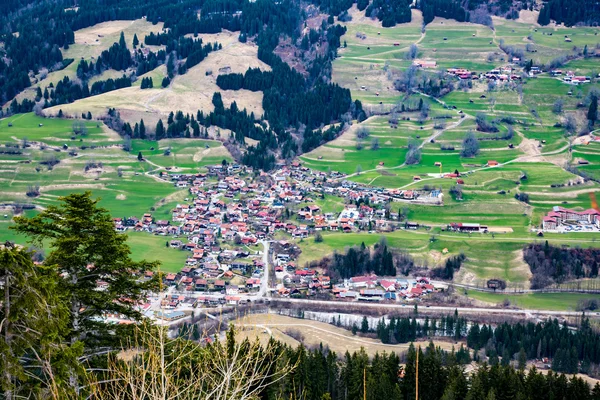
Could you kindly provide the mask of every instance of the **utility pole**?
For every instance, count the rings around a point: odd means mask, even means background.
[[[366,368],[364,368],[363,371],[363,400],[366,400]]]
[[[416,394],[415,399],[418,400],[419,398],[419,394],[418,396],[419,390],[419,383],[418,379],[419,375],[419,361],[420,345],[417,350],[416,359]]]

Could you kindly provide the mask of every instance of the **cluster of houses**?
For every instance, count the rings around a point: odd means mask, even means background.
[[[555,206],[547,215],[543,217],[542,225],[543,231],[572,231],[595,230],[600,230],[600,212],[594,209],[590,209],[582,211],[577,211],[559,206]]]
[[[576,85],[586,83],[591,83],[591,76],[577,76],[573,71],[569,71],[563,72],[561,69],[551,70],[550,74],[555,77],[562,77],[563,82],[570,84]]]
[[[297,163],[281,166],[274,173],[254,175],[252,179],[244,179],[245,167],[223,164],[208,167],[208,173],[172,173],[161,171],[159,178],[172,182],[175,187],[188,189],[190,195],[186,202],[175,205],[170,220],[156,219],[150,212],[138,217],[113,218],[116,231],[135,230],[168,237],[166,246],[190,253],[179,272],[164,275],[164,284],[185,295],[167,299],[167,308],[174,310],[191,296],[207,304],[214,301],[213,294],[221,295],[222,301],[232,304],[241,301],[241,296],[255,292],[261,287],[264,266],[251,248],[263,239],[271,239],[279,231],[299,240],[319,231],[337,231],[350,233],[365,230],[382,232],[401,227],[398,213],[389,213],[388,202],[416,201],[442,204],[443,196],[440,190],[419,191],[376,188],[349,181],[336,179],[329,174],[308,169]],[[282,295],[293,295],[297,290],[312,293],[331,290],[330,278],[315,271],[298,268],[285,250],[276,265],[276,274],[282,283]],[[343,199],[345,206],[341,212],[324,212],[316,201],[328,195]],[[410,229],[418,229],[418,224],[411,224]],[[294,205],[294,212],[290,213],[289,205]]]
[[[277,280],[281,282],[278,286],[277,293],[279,296],[286,297],[304,293],[310,296],[319,293],[328,293],[331,289],[331,281],[330,277],[317,271],[318,270],[308,268],[298,269],[293,261],[292,262],[287,254],[278,254],[275,267],[275,275]]]
[[[468,69],[464,68],[448,68],[446,71],[448,74],[456,77],[462,80],[466,80],[471,79],[475,80],[479,79],[479,75],[475,72],[469,71]]]
[[[504,66],[502,67],[493,69],[483,74],[483,77],[489,81],[504,82],[508,82],[517,80],[521,80],[521,77],[512,66]]]
[[[332,292],[337,298],[347,300],[355,300],[369,302],[407,300],[412,300],[420,298],[430,293],[444,290],[444,286],[439,284],[432,284],[427,277],[418,277],[415,279],[393,278],[383,278],[376,275],[366,275],[351,278],[346,280],[341,284],[333,287]]]

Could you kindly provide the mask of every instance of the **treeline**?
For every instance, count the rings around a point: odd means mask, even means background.
[[[104,81],[97,81],[92,84],[90,91],[90,95],[92,96],[123,88],[131,86],[131,79],[125,75],[120,78],[114,79],[110,78]]]
[[[366,15],[370,17],[375,17],[382,22],[382,27],[392,27],[399,23],[411,22],[411,11],[410,6],[413,2],[409,0],[372,0],[371,4],[366,9]]]
[[[552,369],[558,372],[573,373],[582,372],[588,374],[595,363],[600,365],[600,336],[592,330],[588,319],[586,317],[577,330],[571,330],[565,325],[561,326],[556,319],[534,324],[533,322],[512,324],[504,323],[494,328],[489,325],[472,325],[467,335],[467,345],[476,351],[484,349],[492,364],[498,362],[499,356],[504,360],[516,358],[519,353],[525,355],[527,360],[547,358],[551,360]]]
[[[107,50],[101,53],[95,64],[92,60],[88,61],[81,59],[77,67],[77,77],[83,81],[87,81],[92,77],[100,74],[108,69],[120,70],[124,70],[130,67],[136,67],[136,75],[142,75],[154,69],[166,61],[166,51],[160,50],[156,53],[150,51],[144,52],[139,48],[132,57],[129,50],[126,45],[123,33],[121,33],[119,44],[115,43]]]
[[[548,25],[552,19],[559,24],[563,23],[567,26],[573,26],[579,23],[590,25],[596,25],[600,19],[600,3],[594,0],[580,0],[576,1],[564,0],[550,0],[545,2],[538,16],[538,23],[541,25]]]
[[[396,270],[392,252],[388,249],[386,241],[382,240],[374,246],[373,251],[369,248],[365,246],[364,242],[359,246],[350,247],[345,254],[334,253],[331,259],[328,259],[326,266],[329,275],[333,277],[338,277],[345,279],[370,273],[373,273],[380,276],[396,276]]]
[[[462,6],[462,2],[455,0],[417,0],[417,6],[423,13],[424,24],[428,24],[436,17],[440,17],[450,19],[454,19],[460,22],[469,22],[469,14]]]
[[[311,3],[318,6],[323,11],[329,14],[334,16],[338,16],[352,7],[356,0],[310,0]]]
[[[388,322],[383,318],[379,321],[375,330],[377,336],[383,343],[390,344],[405,343],[412,342],[418,339],[428,338],[437,336],[448,337],[458,340],[466,337],[467,331],[467,321],[464,317],[459,317],[456,311],[454,315],[442,316],[439,321],[435,319],[430,320],[426,315],[425,320],[414,317],[391,317]],[[469,357],[464,363],[470,362],[470,358],[466,350],[466,356]]]
[[[598,276],[598,272],[600,265],[600,248],[571,248],[551,246],[546,240],[545,244],[533,243],[526,246],[523,251],[523,257],[529,266],[532,273],[531,284],[533,289],[543,288],[553,284],[560,283],[571,279],[594,278]]]
[[[417,352],[419,361],[418,368],[419,398],[435,400],[491,400],[512,400],[517,399],[532,400],[563,399],[600,400],[600,385],[596,385],[592,391],[583,379],[575,377],[571,378],[551,372],[547,374],[541,373],[534,368],[527,372],[507,365],[481,366],[468,375],[460,364],[466,357],[455,352],[445,352],[431,343],[425,348],[415,348],[411,343],[406,354],[401,356],[394,353],[378,353],[370,359],[364,349],[351,354],[347,351],[340,363],[336,360],[337,354],[324,347],[309,350],[301,346],[295,349],[285,347],[284,358],[298,367],[268,391],[272,396],[287,399],[302,398],[308,400],[339,399],[362,399],[365,394],[367,399],[411,400],[416,398],[417,366]]]
[[[274,78],[273,73],[269,71],[262,71],[258,68],[248,68],[245,74],[227,74],[219,75],[216,80],[216,84],[223,90],[237,90],[244,89],[252,91],[264,91],[272,86]]]

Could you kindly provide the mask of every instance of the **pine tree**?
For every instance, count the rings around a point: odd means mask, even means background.
[[[138,277],[155,268],[157,263],[144,261],[136,262],[131,260],[129,247],[126,242],[128,236],[119,234],[115,231],[112,217],[108,211],[98,206],[98,199],[92,199],[90,191],[59,198],[60,204],[49,206],[33,218],[15,217],[15,230],[31,239],[32,243],[41,247],[46,240],[50,243],[50,251],[43,265],[66,277],[59,280],[59,289],[69,302],[71,328],[68,334],[71,343],[81,341],[91,344],[99,344],[99,340],[112,336],[115,332],[114,328],[104,323],[102,318],[105,313],[115,313],[137,320],[142,315],[132,306],[145,299],[147,291],[158,289],[157,280],[142,282]],[[102,279],[108,286],[106,290],[97,290],[97,279]]]
[[[122,48],[126,48],[126,44],[123,31],[122,31],[120,35],[119,44],[120,47]]]
[[[366,316],[364,316],[361,325],[361,332],[364,333],[368,333],[369,329],[369,325],[368,320]]]
[[[141,119],[139,127],[139,135],[140,139],[146,139],[146,131],[143,119]]]
[[[136,48],[138,46],[139,42],[137,35],[137,34],[134,33],[133,41],[132,45],[133,43],[133,48]]]
[[[155,133],[156,140],[159,140],[163,138],[165,133],[164,128],[164,126],[162,120],[160,119],[157,123]]]
[[[598,98],[594,93],[591,98],[591,100],[587,115],[587,118],[591,127],[593,127],[598,117]]]

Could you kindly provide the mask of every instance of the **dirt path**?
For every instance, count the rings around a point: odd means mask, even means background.
[[[453,129],[461,125],[464,121],[473,118],[465,113],[465,118],[460,118],[456,121],[444,128],[440,130],[434,130],[433,134],[423,140],[417,149],[422,149],[426,144],[436,139],[446,131],[450,129]],[[402,164],[394,167],[386,168],[375,168],[367,170],[360,172],[363,173],[377,171],[386,171],[398,169],[403,167],[407,164],[403,163]],[[348,178],[360,175],[360,173],[353,173],[348,175],[338,178],[338,180],[344,180]],[[434,99],[442,104],[446,104],[444,102],[438,99]],[[430,96],[424,95],[428,97]],[[377,178],[377,176],[373,181]]]

